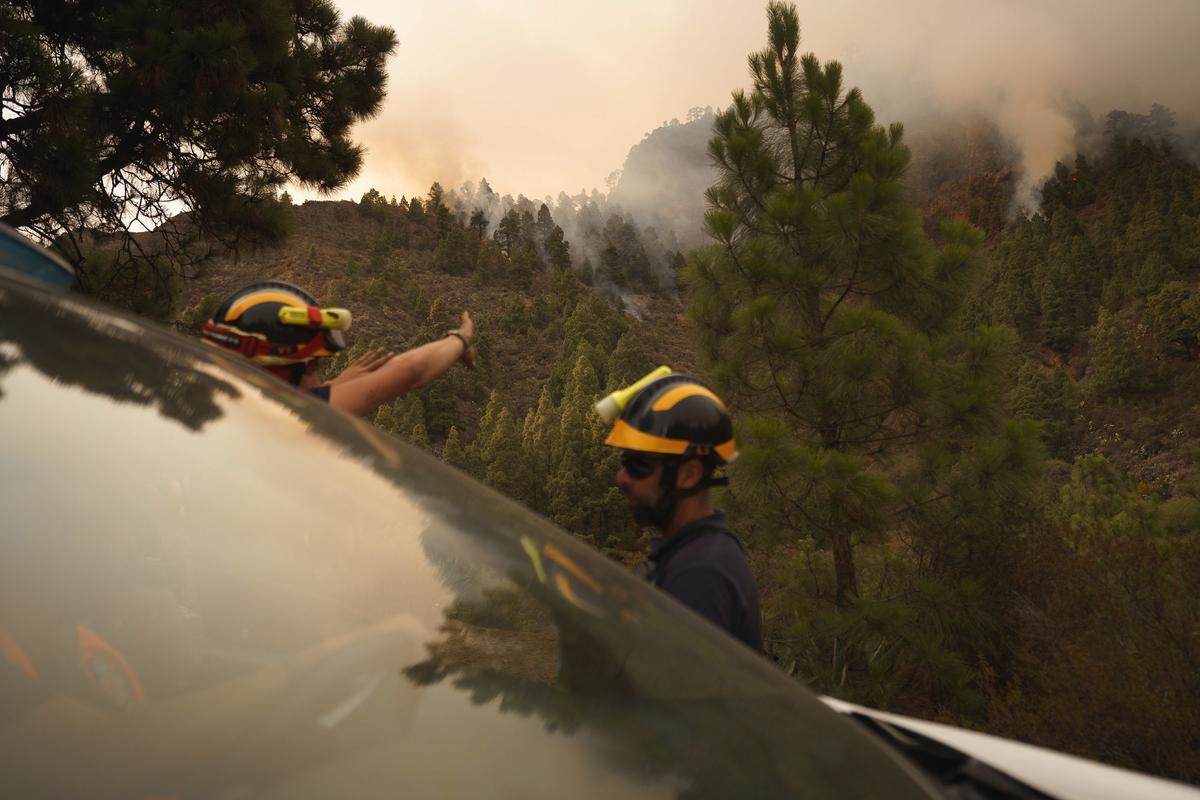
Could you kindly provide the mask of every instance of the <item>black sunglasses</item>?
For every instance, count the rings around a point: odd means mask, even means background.
[[[636,479],[645,478],[653,474],[658,464],[663,460],[640,453],[632,452],[627,452],[622,454],[620,461],[621,465],[630,476]]]

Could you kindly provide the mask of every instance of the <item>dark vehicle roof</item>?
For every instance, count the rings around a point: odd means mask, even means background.
[[[65,260],[32,242],[10,226],[0,223],[0,265],[9,270],[17,272],[46,286],[59,289],[73,288],[77,282],[75,271]]]
[[[205,346],[76,297],[0,278],[0,795],[8,797],[379,797],[412,796],[599,797],[926,797],[920,780],[882,747],[761,658],[546,521],[439,461]]]

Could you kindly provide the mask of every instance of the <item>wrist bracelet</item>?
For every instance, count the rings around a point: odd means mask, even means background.
[[[466,355],[469,351],[471,346],[469,341],[462,333],[457,330],[451,330],[446,333],[446,337],[453,336],[459,339],[463,345],[463,352],[461,357]]]

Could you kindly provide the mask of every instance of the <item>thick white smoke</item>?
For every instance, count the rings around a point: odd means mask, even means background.
[[[1154,0],[1143,5],[1119,0],[1009,0],[1005,2],[937,0],[898,3],[875,0],[847,0],[838,4],[799,3],[804,48],[824,59],[842,60],[849,81],[861,87],[882,122],[899,121],[918,128],[925,118],[963,115],[990,118],[1019,150],[1024,182],[1019,200],[1029,200],[1028,189],[1052,170],[1055,163],[1075,154],[1079,106],[1100,117],[1116,107],[1143,114],[1156,102],[1175,110],[1184,126],[1200,120],[1200,96],[1193,84],[1200,71],[1200,50],[1194,42],[1200,30],[1200,3],[1195,0]]]

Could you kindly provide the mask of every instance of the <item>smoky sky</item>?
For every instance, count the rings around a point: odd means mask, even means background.
[[[499,192],[538,197],[607,186],[605,180],[647,132],[697,106],[725,107],[733,90],[749,87],[746,56],[766,44],[765,3],[742,0],[426,0],[339,0],[343,16],[360,15],[395,29],[401,44],[389,64],[389,93],[379,117],[356,128],[356,138],[368,148],[362,176],[337,195],[355,199],[371,186],[390,196],[424,194],[435,179],[448,188],[485,176]],[[990,116],[1020,151],[1030,178],[1047,174],[1056,160],[1073,155],[1076,114],[1081,104],[1097,117],[1116,107],[1143,113],[1156,101],[1173,109],[1185,125],[1200,119],[1200,95],[1194,85],[1200,72],[1200,0],[890,0],[797,2],[802,29],[801,50],[843,63],[848,84],[859,86],[882,123],[897,121],[918,129],[924,120],[966,113]]]

